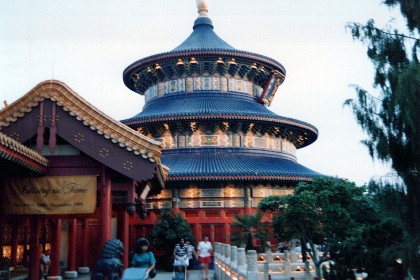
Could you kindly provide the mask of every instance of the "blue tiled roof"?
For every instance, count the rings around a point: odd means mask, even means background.
[[[192,148],[190,149],[167,149],[162,151],[162,163],[170,168],[169,175],[167,179],[169,181],[192,180],[190,179],[208,181],[221,180],[240,181],[245,180],[249,181],[256,180],[279,181],[306,181],[318,176],[322,176],[322,174],[316,172],[297,163],[296,159],[292,156],[283,153],[260,150],[256,150],[241,148]]]
[[[200,17],[195,20],[192,34],[180,45],[173,50],[174,51],[192,50],[193,49],[197,50],[202,49],[223,49],[236,50],[223,40],[213,31],[213,27],[211,19],[206,17]]]
[[[152,100],[145,105],[140,113],[129,119],[121,121],[127,125],[135,125],[160,121],[170,121],[177,120],[222,118],[226,120],[245,120],[266,122],[270,122],[274,125],[283,124],[298,127],[307,130],[313,139],[308,144],[312,143],[317,138],[318,130],[313,126],[305,122],[290,118],[280,116],[271,111],[259,102],[256,98],[240,93],[195,92],[193,93],[185,93],[173,94]]]
[[[143,94],[147,88],[159,81],[163,80],[175,74],[173,66],[181,60],[194,58],[200,62],[204,61],[214,63],[220,58],[227,59],[234,59],[238,62],[249,66],[256,64],[265,68],[264,78],[258,80],[263,84],[260,86],[265,87],[269,74],[273,71],[277,71],[285,77],[286,73],[284,66],[274,59],[258,54],[246,51],[236,49],[219,37],[213,30],[213,25],[211,19],[206,17],[200,17],[195,20],[194,24],[193,31],[187,39],[177,47],[171,51],[152,55],[136,61],[127,67],[123,73],[123,80],[126,86],[139,94]],[[161,66],[162,76],[154,77],[147,77],[151,72],[150,70],[158,64]],[[137,75],[136,79],[140,78],[140,85],[132,79]]]

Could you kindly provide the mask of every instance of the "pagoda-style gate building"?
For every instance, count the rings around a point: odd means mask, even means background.
[[[138,222],[138,231],[146,235],[152,230],[156,215],[163,208],[173,209],[183,214],[191,225],[198,241],[204,236],[209,236],[212,241],[229,242],[230,226],[235,214],[253,213],[264,196],[290,194],[298,182],[309,181],[320,174],[300,165],[296,158],[296,150],[309,145],[317,139],[318,131],[314,126],[302,121],[277,115],[267,108],[271,103],[286,74],[284,67],[274,59],[262,55],[236,49],[220,38],[213,30],[213,24],[208,15],[207,2],[197,0],[199,16],[195,21],[192,34],[181,44],[171,51],[154,55],[138,60],[126,68],[123,74],[124,82],[128,88],[137,93],[145,96],[145,105],[139,114],[121,122],[141,133],[163,143],[162,163],[170,168],[165,188],[160,194],[148,198],[147,204],[150,214],[146,220]]]
[[[161,144],[110,118],[87,102],[62,82],[52,80],[43,82],[12,104],[0,110],[0,246],[3,256],[11,260],[11,265],[24,264],[29,266],[29,279],[39,279],[40,255],[42,250],[50,249],[52,263],[50,276],[60,276],[60,261],[71,276],[75,274],[79,267],[93,267],[101,254],[103,243],[112,238],[118,238],[123,242],[126,252],[122,261],[127,266],[130,246],[139,237],[130,223],[129,213],[134,214],[136,204],[141,209],[142,200],[149,194],[157,194],[164,186],[164,181],[168,170],[160,163],[161,151]]]

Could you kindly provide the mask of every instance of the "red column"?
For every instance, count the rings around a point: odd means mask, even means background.
[[[23,223],[25,228],[24,237],[24,254],[23,252],[24,260],[24,264],[25,266],[29,266],[29,254],[30,256],[28,245],[30,245],[30,240],[29,242],[30,236],[30,226],[29,217],[26,217]]]
[[[76,243],[77,223],[77,219],[71,219],[70,221],[69,219],[68,239],[68,256],[67,271],[76,271]]]
[[[3,255],[3,251],[4,237],[4,224],[5,222],[4,215],[0,215],[0,257],[4,256]]]
[[[100,204],[101,210],[101,239],[102,237],[101,244],[102,248],[106,242],[111,239],[111,229],[112,209],[111,186],[111,181],[107,176],[105,167],[102,167],[101,174],[101,200]]]
[[[39,249],[40,249],[38,245],[38,240],[40,229],[40,225],[39,220],[37,216],[32,216],[30,219],[31,234],[30,237],[30,252],[29,269],[28,274],[29,280],[39,280],[40,274],[39,276],[40,270],[40,259],[41,253]]]
[[[118,235],[124,246],[124,254],[122,260],[125,269],[126,268],[128,267],[129,255],[129,216],[124,207],[120,207],[119,209],[119,213],[118,222],[119,223],[118,228],[120,231]]]
[[[89,238],[89,223],[87,219],[84,219],[82,222],[82,239],[81,241],[82,247],[80,251],[81,255],[80,257],[83,268],[84,267],[90,266],[88,264],[88,258],[89,246],[88,242]]]
[[[136,235],[136,227],[132,225],[130,225],[129,228],[129,240],[130,244],[134,245],[136,241],[137,236]],[[129,253],[128,250],[127,253]]]
[[[199,210],[199,214],[198,212],[199,217],[199,221],[202,221],[199,223],[197,223],[197,237],[196,235],[197,241],[199,241],[203,240],[204,235],[203,237],[202,227],[203,223],[201,222],[206,220],[204,210]]]
[[[231,242],[230,238],[231,234],[230,229],[230,224],[231,223],[227,222],[225,224],[225,229],[226,243],[229,244],[230,244],[230,240]]]
[[[198,237],[199,235],[199,231],[201,234],[201,228],[199,223],[195,223],[194,226],[194,231],[193,233],[196,239],[197,243],[202,240]]]
[[[51,260],[50,275],[53,276],[60,276],[60,266],[61,238],[61,234],[62,220],[60,219],[56,219],[52,224],[52,233],[51,256]]]
[[[18,236],[18,224],[21,224],[17,221],[14,221],[12,225],[12,231],[11,250],[11,262],[13,267],[15,267],[17,264],[17,254]]]

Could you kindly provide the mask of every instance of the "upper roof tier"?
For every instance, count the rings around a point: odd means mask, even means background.
[[[125,69],[123,76],[124,82],[127,87],[136,92],[143,95],[151,87],[161,82],[181,78],[203,76],[223,77],[240,79],[248,81],[263,89],[260,100],[261,103],[270,105],[278,86],[284,81],[286,73],[285,68],[277,61],[268,57],[254,53],[238,50],[227,43],[216,34],[213,29],[213,24],[211,20],[207,15],[207,3],[201,0],[197,0],[197,4],[199,16],[194,22],[193,31],[189,37],[177,47],[171,51],[150,56],[139,60],[133,63]]]
[[[174,51],[202,50],[203,49],[220,49],[237,50],[231,46],[218,36],[213,30],[213,24],[211,19],[207,17],[200,17],[195,20],[192,34],[181,44],[172,51]]]

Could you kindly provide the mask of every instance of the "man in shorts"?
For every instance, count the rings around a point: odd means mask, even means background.
[[[198,251],[198,255],[200,262],[203,274],[203,279],[208,280],[208,271],[209,265],[211,261],[211,253],[213,249],[208,237],[204,237],[204,240],[198,243],[197,249]]]

